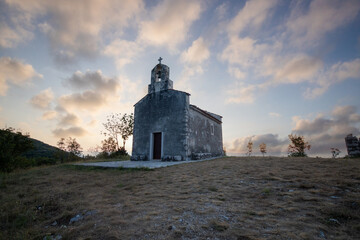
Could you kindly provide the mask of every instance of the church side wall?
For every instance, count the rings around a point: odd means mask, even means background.
[[[189,97],[186,93],[174,90],[166,90],[147,95],[135,105],[134,123],[133,144],[132,160],[152,160],[152,147],[151,137],[153,133],[160,132],[162,133],[162,158],[164,159],[168,158],[173,159],[175,156],[177,160],[186,160],[186,139],[187,121],[186,114],[189,108]]]
[[[211,157],[223,155],[222,132],[222,125],[215,121],[194,110],[190,108],[189,113],[189,121],[188,125],[189,129],[188,144],[189,149],[188,153],[190,158],[194,159],[198,159]]]

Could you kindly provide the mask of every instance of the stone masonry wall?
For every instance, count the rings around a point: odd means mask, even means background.
[[[151,151],[151,137],[154,132],[162,132],[163,143],[162,148],[162,159],[167,159],[186,160],[186,131],[187,121],[186,116],[189,106],[189,94],[179,91],[170,89],[165,91],[155,92],[147,95],[135,105],[133,141],[133,145],[132,160],[152,160]]]
[[[188,154],[190,158],[195,160],[198,159],[219,156],[223,156],[222,131],[222,124],[214,120],[205,116],[199,112],[190,107],[188,125],[188,129],[189,133],[188,138]]]

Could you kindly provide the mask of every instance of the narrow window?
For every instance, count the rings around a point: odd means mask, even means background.
[[[214,135],[214,125],[212,124],[210,125],[211,135]]]
[[[156,82],[160,82],[161,80],[161,71],[158,71],[157,75],[156,73]]]

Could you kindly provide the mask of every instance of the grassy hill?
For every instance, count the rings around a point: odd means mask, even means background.
[[[228,157],[207,161],[184,164],[152,170],[107,169],[69,165],[59,165],[42,167],[14,172],[7,175],[0,187],[0,239],[44,239],[46,236],[51,239],[227,239],[360,239],[360,159],[288,158],[266,157]]]
[[[30,138],[33,144],[34,147],[35,148],[23,154],[25,157],[30,158],[57,158],[57,154],[61,151],[59,148],[52,146],[41,141],[31,138]]]

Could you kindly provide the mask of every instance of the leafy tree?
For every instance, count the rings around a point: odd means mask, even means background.
[[[253,148],[253,143],[250,139],[247,145],[247,151],[248,149],[247,154],[249,156],[251,156]]]
[[[18,131],[15,132],[15,128],[8,128],[0,129],[0,171],[6,172],[10,172],[19,166],[26,159],[21,155],[27,151],[33,149],[33,144],[30,138],[29,134],[22,134],[22,132]]]
[[[80,156],[81,152],[82,154],[82,149],[80,145],[76,140],[77,139],[73,138],[69,137],[66,142],[67,144],[68,145],[66,147],[67,151],[76,156]]]
[[[306,148],[308,150],[310,150],[311,146],[308,142],[305,141],[304,136],[299,136],[291,134],[288,136],[291,142],[288,147],[289,156],[292,157],[306,157],[307,155],[305,152]]]
[[[122,115],[119,113],[116,114],[112,114],[108,116],[106,121],[103,125],[106,131],[102,133],[106,136],[112,137],[116,144],[117,150],[120,150],[119,139],[121,137],[123,141],[123,145],[122,148],[125,149],[125,144],[127,140],[133,133],[134,121],[134,117],[132,113],[130,114],[126,114]]]
[[[63,151],[67,151],[66,150],[65,138],[60,138],[60,139],[57,143],[58,148]]]
[[[332,155],[333,158],[335,158],[342,152],[337,148],[330,148]]]
[[[267,151],[266,148],[266,144],[265,143],[261,143],[259,146],[260,151],[263,155],[264,156],[265,155]]]
[[[58,149],[59,147],[59,152],[58,154],[60,159],[63,164],[64,160],[71,161],[69,160],[74,160],[74,158],[79,157],[82,152],[82,149],[80,145],[76,140],[76,138],[72,138],[70,137],[66,139],[64,138],[60,138],[60,139],[57,143]]]
[[[60,159],[60,160],[62,164],[67,157],[68,159],[68,155],[66,147],[65,138],[59,138],[61,139],[57,142],[57,146],[59,150],[57,154],[59,159]]]
[[[101,148],[102,152],[105,152],[109,154],[117,151],[117,146],[115,140],[111,137],[107,138],[109,139],[105,139],[101,142],[102,144]]]

